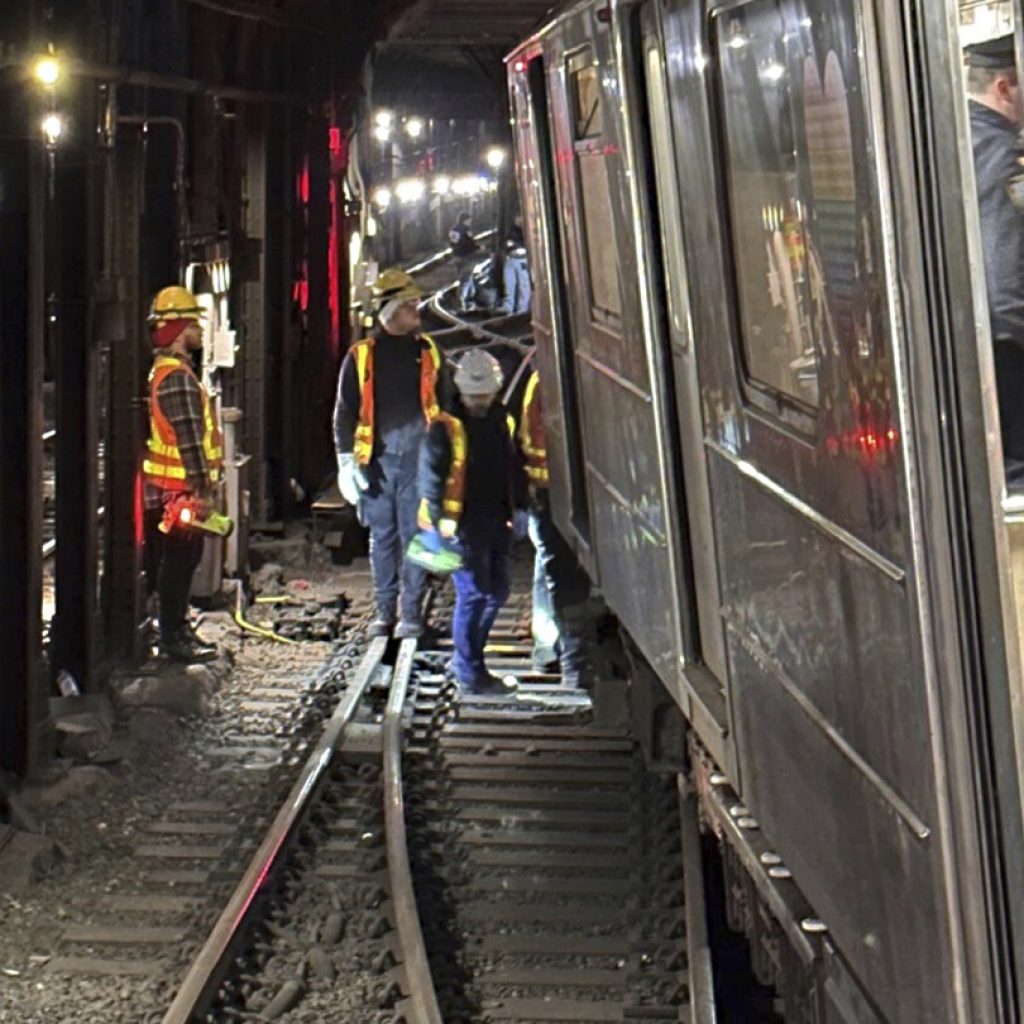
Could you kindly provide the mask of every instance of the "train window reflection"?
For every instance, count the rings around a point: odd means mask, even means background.
[[[842,347],[855,352],[863,342],[846,306],[860,276],[860,263],[870,277],[874,255],[867,246],[858,246],[855,167],[850,102],[863,102],[854,50],[849,65],[841,63],[836,50],[821,46],[824,39],[847,40],[856,36],[856,11],[825,14],[827,6],[807,0],[750,0],[717,13],[713,21],[724,129],[723,139],[744,367],[750,382],[814,411],[820,404],[819,373],[824,353]]]
[[[590,52],[586,51],[571,60],[569,70],[575,117],[574,146],[578,171],[578,183],[592,319],[611,327],[618,323],[621,313],[621,297],[618,279],[617,250],[614,232],[611,192],[606,162],[608,151],[603,139],[604,130],[599,77]]]
[[[603,120],[600,97],[598,69],[594,64],[589,64],[574,73],[574,104],[576,123],[576,138],[580,139],[603,135]]]

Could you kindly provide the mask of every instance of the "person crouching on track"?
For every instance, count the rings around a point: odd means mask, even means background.
[[[217,655],[216,647],[201,642],[188,621],[188,607],[193,575],[202,558],[205,543],[202,532],[185,527],[174,527],[166,534],[159,530],[168,504],[184,496],[193,496],[201,502],[210,502],[223,467],[222,444],[209,396],[193,370],[190,354],[203,346],[200,320],[204,314],[192,293],[183,287],[173,286],[161,290],[153,301],[149,319],[155,359],[149,376],[150,433],[143,465],[145,514],[144,568],[149,593],[158,595],[158,618],[161,652],[176,661],[191,662],[209,660]]]
[[[438,415],[446,399],[447,379],[439,349],[429,336],[419,333],[421,290],[406,272],[395,269],[382,272],[374,288],[379,304],[379,326],[370,337],[353,345],[341,366],[334,420],[339,488],[344,499],[357,508],[360,519],[370,530],[370,555],[377,614],[369,630],[372,637],[393,634],[400,639],[421,635],[421,605],[427,579],[424,570],[403,558],[405,549],[416,532],[418,456],[428,426]]]
[[[457,394],[453,415],[441,415],[431,426],[420,459],[420,494],[419,525],[423,530],[438,529],[449,536],[458,536],[464,565],[453,574],[456,596],[452,628],[454,653],[447,671],[466,693],[502,694],[515,688],[492,675],[485,666],[484,651],[489,633],[510,591],[508,564],[513,506],[523,489],[512,435],[513,429],[503,407],[495,401],[504,381],[499,361],[483,350],[471,350],[462,357],[454,377]]]

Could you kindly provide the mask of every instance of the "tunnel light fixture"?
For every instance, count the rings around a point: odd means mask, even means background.
[[[43,134],[48,146],[52,147],[56,146],[63,135],[65,131],[65,123],[63,118],[58,113],[50,113],[43,118],[40,125]]]
[[[477,175],[464,175],[453,180],[451,185],[452,191],[456,196],[468,197],[476,195],[481,191],[481,185],[482,179]]]
[[[390,206],[392,199],[392,194],[390,189],[385,187],[380,187],[374,191],[372,198],[375,205],[381,210],[385,210]]]
[[[377,127],[389,130],[393,127],[394,121],[394,115],[390,110],[382,109],[376,112],[374,116],[374,122]]]
[[[378,124],[374,127],[373,132],[375,138],[382,143],[387,143],[389,140],[391,135],[391,131],[390,127],[383,126]]]
[[[433,185],[433,193],[440,196],[446,196],[452,189],[452,181],[450,177],[446,175],[439,175],[434,178]]]
[[[778,82],[785,76],[786,70],[783,64],[776,62],[772,62],[765,68],[764,77],[768,80],[774,82]]]
[[[54,54],[50,53],[37,59],[33,67],[33,75],[40,84],[48,88],[54,87],[61,78],[62,71],[60,62]]]
[[[418,139],[422,136],[424,129],[424,123],[422,119],[417,117],[410,117],[405,124],[405,130],[408,136],[412,139]]]
[[[728,41],[726,45],[731,49],[736,50],[740,50],[744,48],[749,44],[749,40],[747,36],[741,32],[736,32]]]
[[[418,202],[424,198],[426,191],[426,186],[423,180],[416,178],[407,178],[398,182],[395,188],[395,194],[399,201],[404,204],[410,204]]]
[[[507,152],[503,147],[497,146],[492,146],[485,152],[485,161],[490,168],[496,171],[500,169],[505,163],[507,158]]]

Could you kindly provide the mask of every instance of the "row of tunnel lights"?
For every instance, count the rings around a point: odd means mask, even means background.
[[[480,175],[463,175],[452,178],[446,175],[436,175],[429,184],[432,195],[443,197],[450,195],[466,198],[472,197],[484,192],[495,192],[498,186],[496,181]],[[385,210],[395,201],[404,205],[411,205],[421,201],[426,197],[428,190],[428,180],[421,178],[407,178],[396,182],[393,187],[383,186],[376,188],[371,196],[377,209]]]

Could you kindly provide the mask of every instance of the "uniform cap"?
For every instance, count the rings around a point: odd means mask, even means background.
[[[1015,47],[1013,34],[1009,34],[983,42],[970,45],[963,49],[965,62],[968,67],[995,70],[1009,69],[1015,67]]]
[[[455,385],[462,396],[493,396],[499,392],[504,382],[504,375],[498,360],[488,352],[480,349],[471,349],[462,358],[457,367],[454,378]]]

